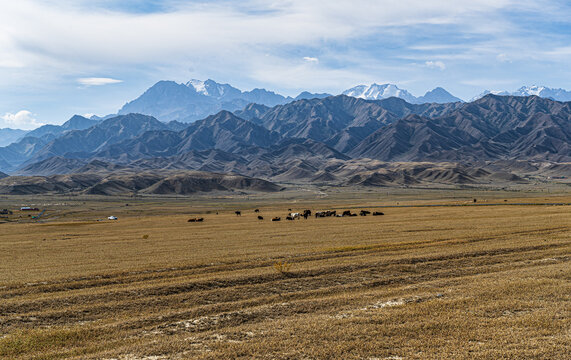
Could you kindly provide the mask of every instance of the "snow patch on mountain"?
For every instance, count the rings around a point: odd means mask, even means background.
[[[189,80],[185,85],[190,88],[193,88],[196,92],[206,96],[210,95],[207,90],[205,84],[205,82],[200,80],[194,79]]]

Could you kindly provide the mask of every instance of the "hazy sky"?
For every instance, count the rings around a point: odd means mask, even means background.
[[[468,99],[484,90],[514,90],[523,85],[540,85],[571,89],[571,6],[568,1],[524,0],[398,0],[311,1],[307,0],[276,1],[88,0],[18,0],[0,2],[0,127],[32,128],[44,123],[62,123],[74,114],[106,114],[116,112],[124,103],[137,97],[158,80],[185,82],[192,78],[228,83],[243,90],[259,87],[294,96],[303,90],[336,94],[357,84],[394,83],[418,96],[435,87],[442,86],[458,97]]]

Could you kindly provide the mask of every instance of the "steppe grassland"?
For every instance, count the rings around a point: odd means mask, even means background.
[[[437,204],[471,204],[473,196],[433,192],[430,196],[406,195],[377,199],[369,194],[332,195],[331,199],[226,199],[166,200],[76,201],[47,212],[47,217],[39,223],[15,214],[9,223],[0,224],[0,358],[17,359],[100,358],[108,359],[245,358],[295,359],[299,358],[394,359],[467,358],[569,358],[571,337],[571,239],[571,206],[516,206],[511,203],[571,202],[571,197],[534,194],[518,199],[506,193],[475,194],[479,203],[504,203],[509,205],[489,206],[372,208],[384,205]],[[283,221],[288,208],[295,210],[339,208],[381,210],[386,216],[316,219]],[[291,265],[283,274],[273,266],[280,261]],[[186,223],[188,217],[203,216],[205,223]],[[104,220],[110,214],[120,217],[116,222]],[[260,208],[264,221],[257,220],[256,207]],[[282,222],[270,222],[272,216],[282,216]],[[241,218],[233,213],[240,208]]]

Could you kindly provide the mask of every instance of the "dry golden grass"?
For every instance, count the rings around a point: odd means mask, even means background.
[[[420,197],[415,193],[381,199],[379,194],[337,194],[328,199],[315,198],[285,199],[176,199],[69,201],[67,205],[49,205],[45,219],[38,223],[17,212],[1,225],[0,244],[0,358],[13,359],[308,359],[568,359],[571,354],[571,206],[520,206],[512,203],[571,202],[571,196],[546,197],[538,194],[519,199],[504,193],[476,193],[479,203],[498,203],[502,206],[404,207],[381,208],[386,216],[284,220],[288,207],[294,210],[339,208],[375,210],[374,206],[424,204],[470,204],[471,197],[449,192]],[[187,223],[188,217],[205,217],[204,223]],[[252,209],[259,207],[265,220],[260,222]],[[119,221],[95,221],[115,214]],[[282,222],[270,222],[272,216],[282,216]],[[241,208],[241,218],[233,213]]]

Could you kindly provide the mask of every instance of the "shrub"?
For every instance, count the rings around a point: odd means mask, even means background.
[[[273,264],[275,270],[280,273],[282,274],[286,274],[289,273],[291,267],[291,263],[289,263],[285,261],[278,261]]]

